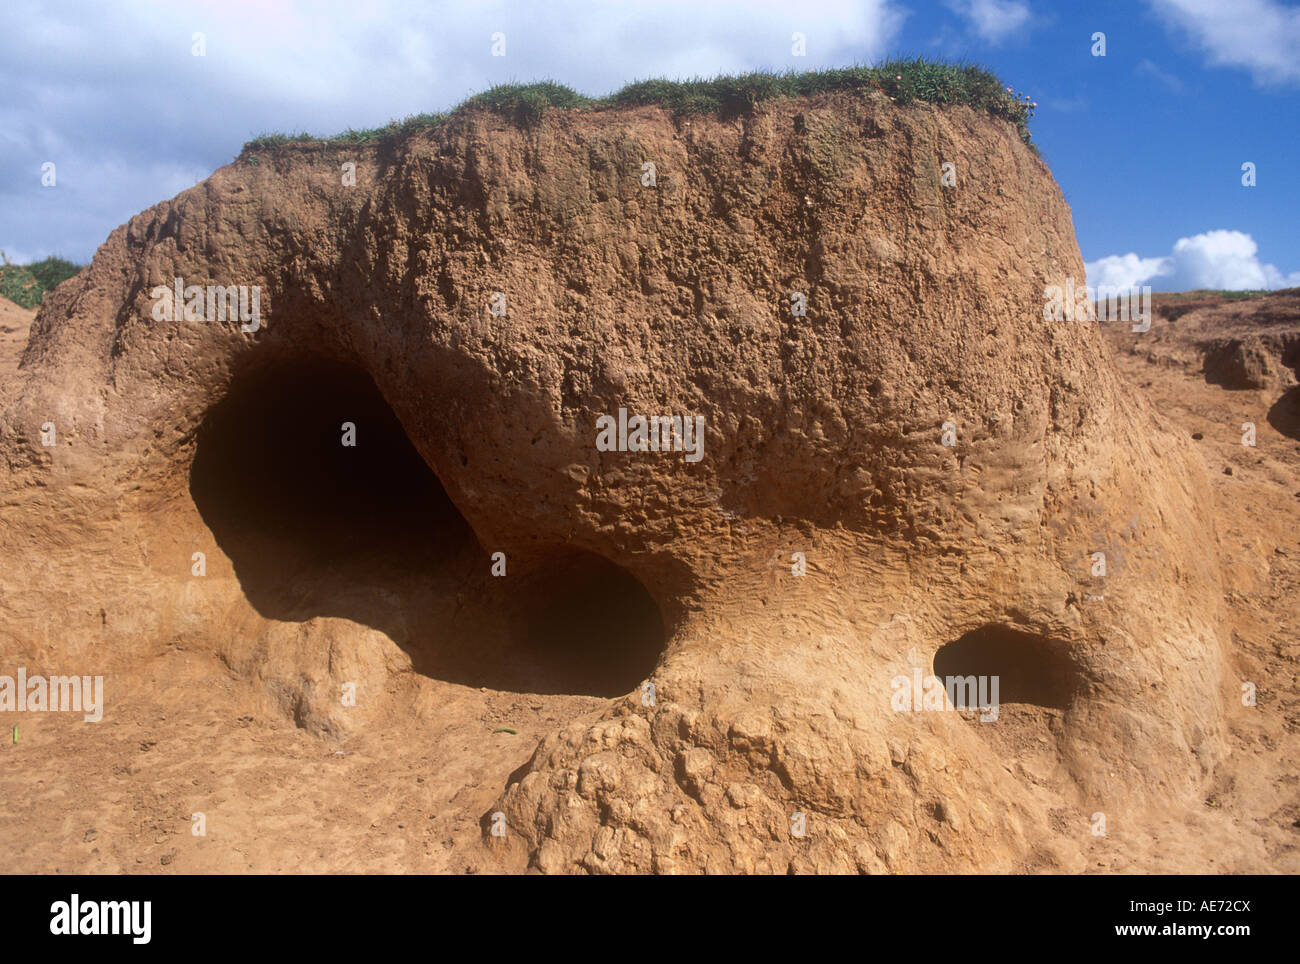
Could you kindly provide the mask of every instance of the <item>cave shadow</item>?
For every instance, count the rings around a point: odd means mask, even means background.
[[[1292,439],[1300,440],[1300,386],[1293,386],[1283,393],[1271,407],[1267,415],[1267,419],[1270,425],[1281,434]]]
[[[382,632],[409,653],[415,670],[431,677],[472,686],[535,693],[563,693],[610,697],[626,694],[651,675],[665,644],[664,622],[654,599],[632,575],[599,555],[563,545],[531,553],[526,561],[506,560],[506,576],[493,576],[493,560],[416,449],[368,374],[354,365],[315,358],[269,364],[236,377],[226,397],[210,410],[197,434],[189,488],[199,513],[228,557],[249,603],[265,618],[299,623],[320,616],[342,617]]]
[[[1080,676],[1074,664],[1045,637],[996,624],[986,624],[941,647],[935,654],[933,661],[934,672],[937,677],[998,677],[1000,704],[1024,704],[1057,710],[1066,709],[1080,688]]]

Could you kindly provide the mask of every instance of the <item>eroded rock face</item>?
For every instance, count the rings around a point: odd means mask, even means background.
[[[1095,816],[1191,796],[1220,751],[1224,676],[1209,496],[1200,459],[1116,378],[1095,324],[1045,321],[1042,288],[1085,276],[1067,208],[1046,167],[1007,126],[964,108],[898,107],[879,94],[778,101],[749,118],[676,121],[658,109],[551,114],[530,129],[481,112],[395,144],[306,146],[239,160],[113,232],[90,268],[46,299],[4,409],[2,445],[9,467],[2,548],[14,561],[2,640],[13,653],[85,652],[87,628],[123,658],[170,640],[218,649],[234,671],[259,678],[302,725],[337,733],[392,708],[338,706],[340,680],[383,682],[409,668],[376,641],[393,638],[434,676],[478,648],[492,661],[525,660],[530,639],[565,645],[536,607],[577,585],[611,613],[586,663],[622,647],[664,651],[644,666],[652,691],[613,669],[591,693],[632,692],[556,730],[500,796],[507,836],[485,838],[505,868],[552,871],[859,871],[1077,869],[1054,840],[1088,837]],[[209,508],[191,480],[222,399],[261,384],[245,421],[279,410],[274,385],[306,393],[303,369],[334,366],[366,375],[446,497],[401,545],[352,539],[300,558],[266,599],[255,589],[281,561],[253,522],[219,521],[223,474],[206,475]],[[978,722],[951,711],[898,709],[899,682],[941,666],[1009,681],[996,721]],[[154,321],[152,293],[183,284],[258,286],[261,323]],[[618,414],[703,417],[701,451],[600,451],[597,420]],[[323,503],[310,528],[349,518],[347,501]],[[331,620],[309,621],[293,606],[314,592]],[[96,616],[106,598],[121,612],[102,632]],[[226,462],[242,458],[238,431],[226,433]],[[494,551],[511,561],[505,578],[489,575]],[[361,585],[378,570],[392,572],[383,592]],[[387,491],[384,479],[361,477],[353,491]],[[296,440],[292,421],[258,443]],[[193,552],[205,553],[207,580],[192,577]],[[956,187],[941,187],[941,163],[955,163]],[[58,444],[42,446],[44,422],[58,426]],[[341,185],[343,163],[356,163],[356,186]]]

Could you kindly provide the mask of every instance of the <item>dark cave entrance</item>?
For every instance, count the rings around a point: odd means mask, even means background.
[[[659,606],[634,577],[603,557],[566,546],[507,563],[507,577],[491,577],[491,557],[419,454],[368,374],[356,366],[315,358],[271,364],[239,376],[199,429],[189,488],[201,516],[230,560],[249,602],[266,618],[299,622],[319,616],[343,617],[382,631],[408,652],[418,672],[452,682],[525,692],[617,696],[630,692],[651,675],[666,641]]]
[[[937,650],[933,662],[935,675],[941,678],[974,676],[999,677],[999,701],[1003,704],[1021,704],[1055,710],[1067,708],[1079,686],[1078,672],[1071,661],[1045,637],[995,624],[988,624],[965,634]]]
[[[265,368],[236,381],[227,397],[210,412],[199,433],[191,478],[191,492],[206,521],[227,540],[261,544],[275,552],[279,566],[348,565],[378,550],[406,559],[464,551],[474,539],[471,530],[407,438],[400,423],[365,372],[352,366],[318,360]],[[344,445],[344,423],[351,426],[352,445]]]
[[[1300,440],[1300,386],[1293,386],[1285,391],[1271,407],[1267,415],[1267,419],[1270,425],[1282,435],[1295,440]]]
[[[950,677],[975,677],[976,685],[985,676],[991,694],[992,676],[998,680],[996,713],[985,713],[983,708],[959,714],[999,757],[1017,762],[1014,773],[1052,774],[1058,772],[1065,715],[1082,688],[1082,676],[1059,643],[1045,636],[996,624],[986,624],[939,648],[933,659],[934,673],[946,683]]]

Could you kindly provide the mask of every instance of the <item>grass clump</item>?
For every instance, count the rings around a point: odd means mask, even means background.
[[[1018,97],[993,74],[977,65],[948,63],[914,58],[890,60],[873,67],[861,66],[800,73],[756,72],[742,75],[684,81],[649,80],[632,84],[601,101],[613,105],[660,104],[680,115],[709,112],[744,113],[762,101],[777,97],[804,97],[833,91],[878,89],[903,105],[917,101],[944,104],[965,104],[1016,123],[1028,141],[1027,121],[1036,105],[1026,98]]]
[[[81,270],[82,266],[63,258],[52,256],[28,265],[14,265],[0,250],[0,295],[24,308],[30,309],[40,306],[46,293]]]
[[[599,103],[563,85],[548,80],[524,85],[512,84],[498,85],[470,98],[457,108],[453,113],[478,109],[487,109],[508,117],[523,125],[531,125],[540,121],[546,109],[552,107],[563,109],[590,109]]]
[[[964,104],[1013,123],[1023,141],[1032,147],[1028,123],[1037,105],[1026,95],[1017,94],[990,72],[978,65],[911,58],[890,60],[875,66],[858,66],[800,73],[759,71],[740,75],[684,80],[649,79],[635,82],[608,96],[592,98],[550,80],[527,84],[502,84],[473,96],[449,113],[420,115],[369,130],[349,130],[322,142],[365,143],[433,128],[463,112],[488,109],[527,127],[537,123],[549,108],[585,110],[634,106],[662,106],[678,117],[711,113],[726,117],[744,116],[764,101],[782,97],[803,97],[833,91],[878,89],[898,103]],[[291,143],[322,141],[309,135],[266,134],[247,143],[244,151],[272,148]]]

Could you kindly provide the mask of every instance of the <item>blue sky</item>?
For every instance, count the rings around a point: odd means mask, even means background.
[[[1300,286],[1300,180],[1300,6],[1278,0],[1138,0],[1088,3],[1029,0],[835,0],[775,2],[721,0],[450,2],[237,0],[97,3],[7,1],[0,53],[0,247],[17,263],[55,254],[86,262],[109,232],[137,212],[186,188],[233,158],[247,138],[263,132],[304,130],[321,135],[448,107],[497,82],[551,78],[590,94],[604,94],[636,78],[705,76],[763,68],[814,69],[909,55],[976,61],[1038,101],[1032,132],[1070,204],[1091,284],[1151,284],[1156,290]],[[806,35],[806,57],[790,54],[795,31]],[[505,33],[506,56],[493,57],[491,34]],[[1242,186],[1242,164],[1255,164],[1255,187]],[[42,164],[54,163],[55,184],[42,186]],[[1097,32],[1105,33],[1106,56],[1092,55]],[[205,56],[192,55],[197,32],[204,34]]]

